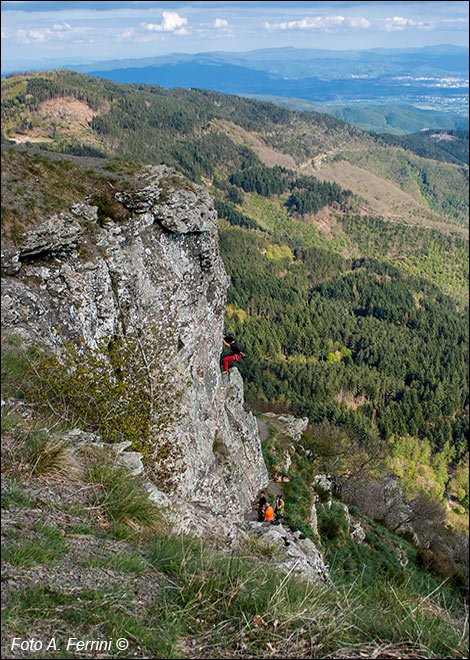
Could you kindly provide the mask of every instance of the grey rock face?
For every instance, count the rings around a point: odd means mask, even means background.
[[[350,527],[349,532],[352,539],[361,544],[365,542],[366,537],[366,533],[363,528],[359,521],[354,521]]]
[[[310,518],[309,523],[312,530],[317,537],[319,533],[318,526],[317,501],[317,497],[313,497],[310,513]]]
[[[303,432],[307,429],[309,420],[308,417],[302,418],[297,418],[291,415],[280,415],[273,413],[265,413],[265,417],[269,418],[275,426],[281,429],[284,434],[292,438],[295,442],[299,442]]]
[[[315,474],[311,484],[317,485],[324,489],[324,490],[328,490],[331,491],[332,489],[332,482],[330,476],[325,474]]]
[[[182,449],[184,470],[178,479],[176,495],[171,500],[190,503],[192,508],[205,507],[214,516],[225,514],[233,521],[241,520],[258,492],[268,482],[254,417],[243,408],[243,381],[235,368],[227,376],[220,373],[219,360],[222,348],[223,318],[229,281],[219,254],[216,213],[211,198],[204,189],[188,182],[167,167],[148,167],[139,191],[116,195],[131,212],[129,220],[121,224],[108,219],[98,224],[96,207],[79,203],[68,212],[49,219],[25,235],[23,243],[16,252],[11,250],[4,255],[4,276],[2,290],[2,331],[21,335],[28,342],[40,341],[54,350],[64,338],[80,338],[93,347],[101,338],[134,330],[175,328],[175,348],[167,368],[175,385],[183,390],[180,419],[171,434],[171,441]],[[135,456],[132,470],[140,470]],[[197,511],[191,524],[197,525]]]
[[[324,563],[322,556],[313,542],[298,531],[292,532],[283,525],[272,525],[268,523],[246,522],[242,529],[242,533],[246,536],[254,536],[261,543],[272,547],[278,557],[277,567],[286,573],[291,573],[311,581],[323,581],[330,584],[328,568]]]

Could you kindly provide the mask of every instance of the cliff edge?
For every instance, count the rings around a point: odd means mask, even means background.
[[[243,405],[243,381],[236,369],[223,377],[219,364],[222,346],[223,318],[229,281],[219,254],[216,213],[210,196],[203,188],[191,183],[166,166],[146,168],[133,192],[116,192],[115,197],[128,213],[125,222],[100,215],[97,207],[89,203],[75,204],[70,210],[46,219],[24,235],[19,246],[6,245],[2,253],[2,322],[4,333],[20,335],[26,343],[41,342],[55,351],[64,339],[83,340],[90,346],[96,346],[100,339],[136,331],[146,334],[151,328],[172,329],[175,348],[166,367],[174,387],[182,392],[180,417],[171,430],[171,443],[180,447],[182,459],[175,494],[169,497],[159,493],[160,483],[148,484],[154,498],[171,504],[169,511],[179,509],[187,513],[176,516],[182,530],[200,531],[204,517],[228,517],[220,527],[225,534],[230,526],[242,519],[259,491],[268,481],[255,420]]]

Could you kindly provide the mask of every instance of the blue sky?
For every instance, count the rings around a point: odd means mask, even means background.
[[[441,44],[468,46],[468,3],[463,1],[373,2],[295,2],[246,1],[240,2],[210,1],[130,2],[48,1],[2,1],[2,71],[47,67],[112,59],[152,57],[176,52],[189,53],[213,51],[247,51],[256,49],[289,46],[338,50],[349,49],[420,47]]]

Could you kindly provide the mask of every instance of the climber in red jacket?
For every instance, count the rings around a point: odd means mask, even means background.
[[[223,342],[224,346],[228,347],[232,352],[222,358],[223,369],[224,373],[227,373],[229,368],[229,362],[233,361],[237,361],[241,359],[245,356],[235,338],[229,335],[223,335]]]

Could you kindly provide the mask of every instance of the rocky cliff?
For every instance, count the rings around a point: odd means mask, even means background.
[[[167,493],[149,467],[146,485],[150,498],[165,508],[174,530],[206,538],[222,547],[238,547],[248,537],[257,537],[261,543],[276,546],[281,558],[277,566],[285,572],[295,572],[308,579],[328,579],[328,572],[315,545],[296,530],[253,522],[253,503],[259,491],[268,485],[268,476],[261,452],[261,443],[256,420],[244,404],[242,379],[236,367],[222,375],[220,365],[226,293],[229,283],[219,252],[217,218],[210,195],[165,166],[146,168],[132,192],[112,192],[124,211],[113,218],[103,216],[102,210],[86,201],[75,205],[69,211],[50,217],[24,234],[20,245],[5,244],[2,254],[2,320],[4,332],[21,336],[25,344],[40,343],[57,352],[65,339],[80,340],[95,348],[102,339],[137,332],[144,336],[156,328],[164,331],[172,327],[172,349],[164,367],[171,387],[182,393],[179,416],[168,432],[171,445],[180,449],[175,491]],[[143,472],[142,458],[126,441],[114,446],[117,461],[135,475]],[[101,438],[77,428],[62,435],[69,444],[102,444]],[[307,420],[292,420],[292,437],[299,435]]]
[[[255,420],[243,403],[243,382],[237,370],[233,369],[229,376],[221,374],[219,362],[222,347],[223,319],[229,281],[219,254],[216,215],[211,198],[204,189],[187,181],[167,167],[148,167],[133,192],[116,192],[115,197],[127,211],[127,221],[99,217],[97,207],[85,202],[77,204],[68,211],[49,218],[25,234],[19,246],[5,246],[3,253],[2,319],[4,332],[19,334],[28,342],[39,341],[55,349],[64,338],[81,339],[93,347],[101,338],[137,330],[145,333],[151,328],[174,328],[175,348],[167,368],[177,388],[183,389],[180,419],[172,430],[172,442],[181,448],[183,459],[182,472],[178,480],[176,497],[171,500],[159,493],[159,483],[148,484],[153,497],[171,505],[181,529],[201,531],[201,521],[216,518],[211,525],[225,534],[249,510],[258,490],[266,485],[267,477]]]

